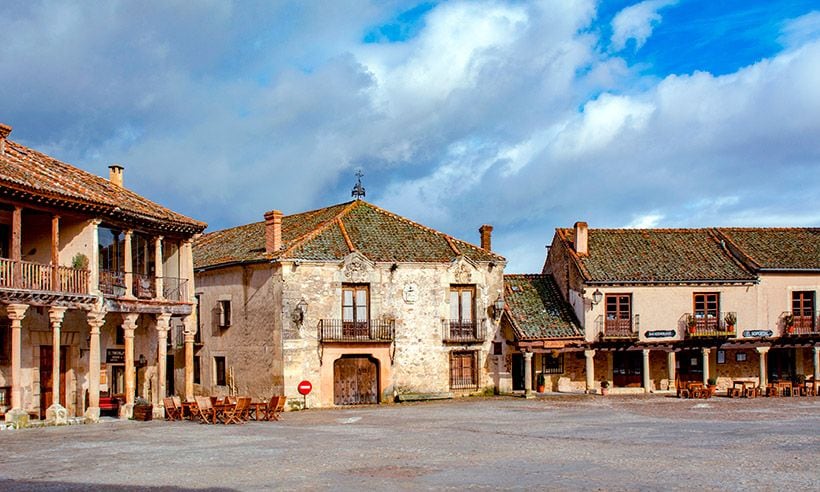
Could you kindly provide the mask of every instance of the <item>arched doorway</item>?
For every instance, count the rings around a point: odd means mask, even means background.
[[[334,361],[334,404],[341,405],[376,404],[379,400],[378,360],[366,355],[346,355]]]

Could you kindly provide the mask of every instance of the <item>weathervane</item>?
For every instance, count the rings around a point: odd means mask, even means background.
[[[357,177],[357,182],[352,191],[351,196],[356,198],[357,200],[361,200],[366,194],[365,189],[362,185],[361,181],[361,177],[364,175],[361,170],[357,170],[355,174]]]

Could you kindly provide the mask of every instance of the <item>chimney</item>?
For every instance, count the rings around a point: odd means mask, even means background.
[[[267,254],[273,254],[279,251],[282,246],[281,223],[282,225],[282,212],[278,210],[273,210],[264,214],[265,222],[265,250]]]
[[[12,127],[5,124],[0,123],[0,155],[3,155],[5,151],[5,146],[7,137],[12,132]]]
[[[586,222],[576,222],[574,225],[574,249],[579,256],[588,256],[588,226]]]
[[[113,184],[119,187],[123,187],[123,177],[124,167],[116,163],[109,166],[110,173],[109,176],[109,181]]]
[[[481,240],[481,248],[487,251],[492,251],[491,246],[491,237],[493,229],[493,226],[485,224],[480,227],[479,229]]]

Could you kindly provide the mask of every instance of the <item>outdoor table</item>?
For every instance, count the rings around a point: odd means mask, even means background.
[[[192,420],[196,417],[197,407],[198,409],[196,402],[192,401],[187,401],[182,403],[182,417]]]
[[[786,395],[786,391],[788,391],[789,396],[793,396],[793,390],[792,383],[790,382],[781,382],[783,381],[776,383],[779,393],[782,397]]]
[[[267,402],[252,402],[249,407],[248,416],[249,419],[259,421],[264,410],[267,406]]]

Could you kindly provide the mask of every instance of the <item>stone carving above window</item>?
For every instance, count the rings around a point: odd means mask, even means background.
[[[367,258],[360,254],[356,253],[352,253],[346,257],[343,263],[342,272],[345,281],[354,282],[367,282],[368,278],[373,266]]]
[[[471,283],[472,279],[472,275],[471,270],[467,265],[461,263],[455,272],[455,278],[457,283],[461,283],[465,284],[467,283]]]

